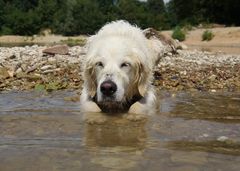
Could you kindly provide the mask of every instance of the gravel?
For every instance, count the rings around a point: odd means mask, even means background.
[[[83,81],[81,78],[81,62],[85,56],[85,48],[80,46],[68,47],[68,54],[64,55],[58,54],[44,54],[42,51],[48,47],[44,46],[33,45],[35,46],[15,47],[0,47],[0,91],[13,90],[44,89],[49,91],[68,88],[71,89],[80,89]],[[181,90],[192,90],[209,91],[214,92],[218,90],[235,91],[240,91],[240,55],[233,55],[221,53],[214,53],[198,51],[182,50],[177,50],[178,53],[168,52],[163,55],[160,60],[154,71],[154,76],[155,78],[153,83],[158,89]]]

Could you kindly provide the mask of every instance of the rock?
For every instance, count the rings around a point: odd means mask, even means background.
[[[9,72],[7,68],[3,67],[4,68],[0,68],[0,79],[5,79],[10,77]]]
[[[64,45],[60,45],[56,46],[45,49],[42,51],[44,54],[55,55],[55,54],[66,55],[69,53],[69,49],[68,46]]]
[[[10,59],[15,59],[16,57],[17,56],[13,54],[8,57]]]
[[[55,68],[51,65],[46,65],[42,67],[41,66],[40,70],[44,71],[47,70]]]
[[[217,77],[217,76],[213,74],[214,75],[211,75],[208,79],[211,81],[215,81]]]
[[[53,63],[57,62],[57,59],[53,57],[49,57],[48,60],[49,63]]]
[[[23,72],[22,68],[21,67],[19,68],[14,72],[17,74]]]
[[[217,138],[217,141],[223,142],[229,139],[229,138],[225,136],[221,136]]]
[[[52,69],[46,70],[41,73],[45,74],[52,73],[61,71],[61,69],[59,68],[55,68],[57,69]]]

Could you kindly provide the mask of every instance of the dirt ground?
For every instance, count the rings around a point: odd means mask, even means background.
[[[85,39],[87,37],[85,36],[81,36],[83,35],[71,37],[67,37],[59,35],[50,35],[42,36],[38,35],[30,36],[18,36],[8,35],[6,36],[0,36],[0,46],[3,45],[5,46],[9,44],[11,46],[15,46],[29,44],[47,45],[58,44],[63,43],[61,42],[66,41],[69,39],[77,40],[81,39]]]
[[[208,29],[192,29],[194,30],[188,32],[186,38],[186,39],[183,43],[188,46],[189,49],[196,49],[200,50],[217,52],[234,53],[240,54],[240,27],[227,27],[223,28],[212,28],[207,30],[211,30],[214,34],[214,38],[210,41],[202,41],[201,37],[203,33],[203,32]],[[65,37],[60,35],[56,35],[46,34],[48,35],[44,36],[37,35],[29,37],[25,36],[0,36],[0,46],[6,44],[35,44],[33,43],[42,44],[56,44],[60,43],[65,40],[69,39],[80,39],[85,38],[85,36]],[[162,33],[167,36],[171,36],[172,32],[173,31],[163,31]]]
[[[224,27],[226,28],[221,28],[201,29],[195,29],[187,33],[186,39],[183,43],[188,46],[189,49],[196,49],[200,50],[216,52],[235,53],[240,54],[240,27]],[[214,38],[210,41],[202,41],[202,35],[205,30],[210,30],[214,33]],[[162,33],[167,36],[171,36],[172,32],[173,31],[163,31]]]

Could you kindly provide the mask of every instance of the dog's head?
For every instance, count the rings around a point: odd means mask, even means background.
[[[94,97],[98,103],[103,103],[112,105],[116,105],[121,104],[127,101],[135,96],[142,96],[144,97],[150,82],[151,78],[151,72],[152,62],[149,55],[150,53],[146,43],[146,39],[142,33],[138,28],[128,25],[127,27],[125,26],[120,34],[112,33],[107,28],[100,30],[98,34],[90,38],[88,45],[88,49],[87,56],[85,63],[84,72],[84,80],[90,97]]]

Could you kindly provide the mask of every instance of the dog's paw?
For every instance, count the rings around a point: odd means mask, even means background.
[[[136,114],[128,113],[124,115],[124,118],[130,121],[145,121],[147,119],[146,115],[142,114]]]
[[[144,111],[145,108],[144,107],[146,106],[138,102],[137,102],[133,104],[130,108],[128,112],[128,113],[135,114],[140,114],[144,115],[145,114]]]
[[[107,117],[101,113],[86,113],[84,117],[84,121],[89,124],[103,124],[107,121]]]

